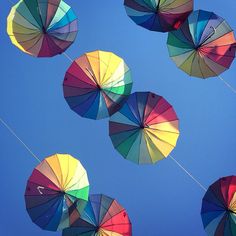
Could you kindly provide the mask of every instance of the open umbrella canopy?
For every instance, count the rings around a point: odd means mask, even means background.
[[[214,77],[219,75],[226,70],[229,69],[231,64],[235,57],[236,48],[235,43],[235,37],[231,28],[224,19],[211,12],[200,10],[191,13],[185,23],[177,30],[169,33],[167,43],[170,56],[177,66],[182,70],[191,76],[202,78]]]
[[[229,176],[220,179],[211,185],[207,191],[203,199],[202,204],[202,208],[201,213],[203,224],[208,236],[236,236],[236,176]]]
[[[13,6],[7,20],[7,31],[13,44],[15,45],[24,52],[37,57],[52,57],[65,51],[75,40],[77,33],[77,19],[70,6],[69,6],[62,0],[21,0],[14,6]]]
[[[85,207],[88,199],[89,185],[86,171],[78,160],[67,154],[55,154],[44,159],[33,171],[28,181],[25,193],[25,199],[27,211],[33,222],[45,230],[54,231],[60,230],[68,227],[74,223],[79,218]]]
[[[100,119],[108,117],[120,109],[130,93],[132,88],[132,83],[130,71],[123,59],[110,52],[100,51],[92,51],[94,52],[87,53],[76,59],[69,68],[66,73],[63,85],[65,99],[72,110],[81,116],[92,119]]]
[[[124,3],[126,11],[129,17],[137,24],[143,27],[152,31],[167,32],[174,30],[180,27],[180,26],[186,19],[193,9],[193,0],[125,0]]]
[[[65,229],[63,231],[63,236],[132,236],[132,227],[127,213],[125,209],[114,199],[102,194],[94,194],[89,196],[89,200],[87,205],[80,219],[79,219],[73,224],[71,228]]]
[[[177,116],[172,106],[162,97],[150,92],[136,92],[129,96],[129,98],[122,108],[110,118],[109,125],[109,134],[114,146],[121,155],[126,159],[139,164],[154,163],[168,156],[175,146],[179,135],[178,124],[179,124]]]

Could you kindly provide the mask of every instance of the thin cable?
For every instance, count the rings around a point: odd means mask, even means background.
[[[236,89],[233,87],[220,76],[216,76],[230,89],[230,90],[236,94]]]
[[[173,156],[169,155],[169,156],[182,170],[192,179],[206,192],[207,190],[196,178],[183,167]]]
[[[73,60],[67,53],[63,52],[62,54],[69,60],[72,62],[73,62]]]
[[[15,4],[13,1],[9,0],[6,0],[13,5]]]
[[[9,125],[4,121],[2,120],[4,119],[0,118],[0,122],[8,129],[13,136],[17,138],[17,139],[26,149],[40,164],[41,161],[32,151],[17,135]]]

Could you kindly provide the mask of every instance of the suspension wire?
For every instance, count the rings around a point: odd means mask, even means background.
[[[71,62],[73,62],[73,59],[65,52],[61,53]]]
[[[181,165],[172,155],[169,155],[169,156],[175,163],[176,164],[188,175],[191,179],[195,181],[196,184],[206,192],[207,190],[194,176]]]
[[[13,5],[15,4],[13,1],[9,0],[6,0]]]
[[[33,152],[19,137],[7,123],[0,117],[0,121],[15,138],[19,141],[32,156],[40,163],[41,163],[41,161]]]
[[[220,76],[216,76],[231,90],[231,91],[236,94],[236,89],[233,87]]]

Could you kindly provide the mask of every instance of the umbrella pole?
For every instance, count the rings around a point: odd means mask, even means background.
[[[189,177],[197,183],[200,188],[201,188],[206,192],[207,190],[194,176],[181,165],[173,156],[169,155],[169,156],[175,163],[176,164],[186,173]]]
[[[11,134],[19,141],[32,156],[40,163],[41,163],[41,161],[33,152],[19,137],[9,125],[1,118],[0,117],[0,122],[4,125]]]
[[[216,76],[231,90],[231,91],[236,94],[236,89],[233,87],[220,76]]]

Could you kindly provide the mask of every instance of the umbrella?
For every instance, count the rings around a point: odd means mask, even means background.
[[[203,199],[202,204],[202,208],[201,213],[203,224],[208,236],[236,236],[236,176],[229,176],[220,179],[211,185],[207,191]]]
[[[13,44],[24,52],[37,57],[52,57],[65,51],[75,40],[77,33],[77,19],[71,8],[63,0],[20,0],[17,4],[13,6],[7,20],[7,31]]]
[[[101,119],[109,116],[116,112],[126,100],[132,89],[132,82],[129,68],[121,58],[110,52],[98,51],[87,53],[76,59],[69,68],[66,73],[63,86],[64,90],[64,95],[67,102],[71,109],[81,116],[92,119]]]
[[[179,135],[178,124],[178,119],[174,110],[170,104],[162,97],[150,92],[137,92],[132,94],[122,108],[110,118],[109,125],[109,134],[112,141],[113,145],[124,158],[129,160],[138,164],[150,163],[154,163],[168,156],[175,146]]]
[[[63,231],[63,236],[132,236],[132,227],[127,213],[125,209],[114,199],[102,194],[93,194],[95,195],[90,195],[88,203],[80,219],[79,219],[73,224],[71,228],[65,229]]]
[[[219,75],[226,70],[229,69],[231,64],[234,59],[236,50],[235,45],[235,40],[233,31],[224,19],[211,12],[200,10],[193,12],[182,26],[177,31],[169,32],[167,44],[170,56],[177,66],[182,70],[191,76],[202,78],[214,77]]]
[[[67,154],[55,154],[44,159],[33,171],[28,181],[25,193],[25,197],[26,207],[32,221],[43,229],[51,231],[56,231],[68,227],[76,221],[80,216],[86,205],[88,198],[89,185],[86,171],[78,160]]]
[[[193,0],[164,0],[166,1],[160,0],[125,0],[124,3],[127,14],[135,23],[143,27],[152,31],[167,32],[177,29],[186,19],[193,9]]]

